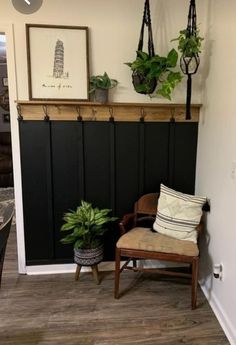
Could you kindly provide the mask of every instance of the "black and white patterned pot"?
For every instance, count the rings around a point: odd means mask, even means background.
[[[104,250],[103,245],[100,245],[99,247],[92,249],[74,249],[74,262],[79,265],[84,266],[89,266],[94,265],[100,263],[103,259],[103,254]]]

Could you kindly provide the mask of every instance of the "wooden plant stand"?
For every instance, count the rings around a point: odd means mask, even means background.
[[[97,264],[90,266],[93,274],[94,279],[97,285],[101,284],[100,283],[98,268]],[[77,266],[75,276],[75,280],[78,281],[79,279],[80,274],[82,266],[82,265],[77,264]]]

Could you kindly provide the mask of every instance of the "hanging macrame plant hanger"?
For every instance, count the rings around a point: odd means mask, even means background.
[[[183,73],[187,75],[187,86],[186,109],[186,120],[190,120],[191,118],[191,104],[192,84],[192,75],[197,73],[198,68],[200,63],[200,59],[198,54],[197,53],[193,53],[190,55],[186,54],[188,53],[183,53],[180,60],[180,66]],[[186,31],[186,38],[195,37],[196,37],[197,33],[197,22],[196,7],[195,0],[190,0],[190,4],[188,18],[188,23]]]
[[[150,57],[156,56],[155,55],[153,39],[152,31],[151,18],[150,7],[149,0],[145,0],[143,17],[140,35],[138,46],[138,51],[142,51],[143,49],[144,37],[144,33],[145,25],[148,29],[148,53]],[[150,86],[149,90],[145,91],[141,91],[136,88],[146,82],[146,76],[139,71],[135,70],[132,75],[132,79],[134,87],[136,91],[137,92],[143,94],[149,94],[153,93],[157,85],[157,81],[155,77],[149,82]]]

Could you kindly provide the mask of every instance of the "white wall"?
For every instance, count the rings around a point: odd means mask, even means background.
[[[0,22],[8,20],[14,24],[18,86],[18,93],[19,99],[28,99],[27,70],[25,33],[25,23],[33,23],[44,24],[88,26],[90,30],[90,66],[91,74],[100,74],[105,71],[120,82],[118,88],[112,90],[112,100],[124,102],[150,102],[149,97],[137,94],[133,90],[131,79],[131,72],[124,62],[132,61],[136,56],[135,52],[137,48],[143,11],[144,0],[101,0],[97,1],[93,0],[70,0],[65,2],[65,0],[44,0],[43,4],[39,11],[31,15],[24,15],[17,12],[13,7],[11,1],[7,0],[1,0]],[[187,22],[188,0],[181,0],[181,7],[179,0],[150,0],[151,6],[154,37],[156,52],[162,54],[166,54],[176,43],[170,43],[171,39],[176,37],[180,29],[185,28]],[[200,93],[201,68],[198,75],[195,79],[193,98],[193,102],[198,103],[201,101]],[[205,23],[204,14],[206,11],[206,5],[204,1],[201,1],[198,6],[199,16],[203,33],[205,29]],[[173,102],[181,102],[185,100],[185,82],[177,90],[174,95]],[[163,99],[153,99],[153,102],[163,102]]]
[[[236,58],[236,47],[233,41],[236,34],[235,18],[236,4],[235,0],[209,0],[210,10],[209,23],[206,46],[209,52],[210,62],[206,69],[205,91],[203,100],[202,119],[200,125],[196,187],[198,194],[205,195],[211,199],[211,211],[207,217],[207,237],[203,243],[204,251],[202,255],[201,276],[205,291],[208,294],[213,307],[220,317],[222,322],[228,325],[228,334],[232,340],[232,344],[236,344],[236,271],[235,264],[236,258],[235,254],[236,234],[235,218],[236,206],[236,177],[231,177],[232,161],[236,162],[236,118],[235,113],[236,105],[235,88],[236,72],[235,66]],[[212,267],[213,263],[223,263],[223,281],[212,278]],[[207,249],[206,242],[210,242]]]

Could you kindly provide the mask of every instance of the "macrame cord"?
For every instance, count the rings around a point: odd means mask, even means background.
[[[153,39],[152,30],[151,17],[149,0],[145,0],[143,17],[141,29],[138,46],[138,51],[142,51],[143,49],[144,37],[144,33],[145,25],[148,29],[148,53],[150,57],[153,57],[155,54]],[[132,75],[133,82],[134,86],[140,84],[145,80],[145,76],[142,76],[138,71],[134,71]],[[155,90],[157,83],[156,79],[154,79],[152,83],[151,88],[148,93],[150,93],[150,94]],[[146,92],[138,92],[141,93],[146,94]]]
[[[191,118],[191,105],[192,83],[192,75],[196,73],[198,69],[200,63],[200,59],[198,54],[193,54],[189,56],[183,54],[181,57],[180,62],[180,66],[183,73],[187,75],[188,79],[187,80],[187,87],[186,108],[186,120],[190,120]],[[197,22],[196,7],[195,0],[190,0],[190,4],[188,18],[188,22],[186,32],[186,38],[197,35]]]
[[[138,47],[139,52],[140,51],[142,51],[143,47],[144,31],[145,25],[147,26],[148,30],[148,52],[150,57],[152,57],[155,55],[153,39],[152,30],[151,20],[150,7],[149,0],[146,0],[145,2],[144,9],[143,18],[140,35]]]

